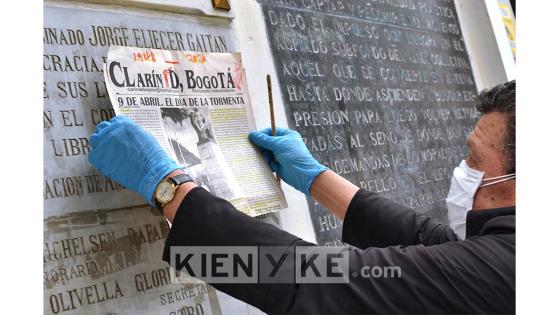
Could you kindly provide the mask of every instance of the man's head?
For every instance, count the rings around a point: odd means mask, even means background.
[[[515,173],[515,119],[516,85],[515,80],[482,92],[477,101],[477,108],[481,114],[480,118],[474,129],[468,137],[469,155],[466,161],[471,168],[485,172],[484,178],[490,178]],[[510,180],[497,184],[479,188],[474,199],[473,209],[487,209],[515,205],[515,180]]]

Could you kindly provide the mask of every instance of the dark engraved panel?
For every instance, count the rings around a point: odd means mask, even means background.
[[[374,191],[447,223],[445,201],[453,169],[468,153],[465,141],[478,116],[473,103],[477,92],[453,0],[428,0],[424,1],[400,0],[370,1],[260,0],[290,128],[300,132],[313,155],[322,163],[359,186]],[[319,244],[341,245],[342,223],[327,210],[308,198],[312,219]]]

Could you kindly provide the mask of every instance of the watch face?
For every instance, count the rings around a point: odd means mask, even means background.
[[[171,183],[167,181],[162,181],[164,182],[159,183],[156,189],[155,198],[156,196],[157,201],[163,204],[165,204],[169,202],[173,199],[175,192],[173,185]]]

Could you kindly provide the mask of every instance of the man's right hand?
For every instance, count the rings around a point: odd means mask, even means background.
[[[328,168],[316,161],[308,150],[299,133],[290,129],[282,128],[276,128],[276,136],[271,136],[271,128],[267,128],[260,131],[252,131],[249,135],[250,140],[258,146],[263,155],[273,172],[277,172],[284,181],[301,192],[310,195],[310,187],[316,177],[321,173],[327,170]]]

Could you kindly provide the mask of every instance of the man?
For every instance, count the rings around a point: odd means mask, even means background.
[[[312,314],[385,314],[402,313],[423,314],[446,313],[515,313],[515,176],[510,174],[515,171],[515,81],[482,93],[478,105],[481,117],[468,139],[470,155],[455,171],[448,201],[452,208],[456,226],[461,226],[461,217],[469,210],[466,221],[466,240],[459,240],[451,228],[371,192],[359,188],[318,163],[310,154],[298,133],[287,129],[279,129],[277,136],[270,136],[270,129],[251,133],[250,138],[261,150],[272,169],[280,174],[283,180],[300,191],[311,196],[343,220],[343,241],[353,246],[349,250],[349,266],[351,274],[358,274],[364,266],[398,266],[402,271],[402,277],[378,278],[355,277],[341,284],[266,283],[252,284],[213,284],[216,288],[269,313]],[[295,246],[314,246],[291,234],[239,212],[229,203],[212,195],[192,182],[180,184],[170,201],[163,205],[163,214],[173,223],[164,249],[164,260],[170,261],[170,246],[284,246],[290,254]],[[154,191],[163,178],[179,178],[182,171],[162,150],[152,137],[128,119],[119,116],[99,125],[90,142],[92,149],[89,159],[101,172],[143,195],[148,202],[154,204]],[[162,199],[157,190],[156,200]]]

